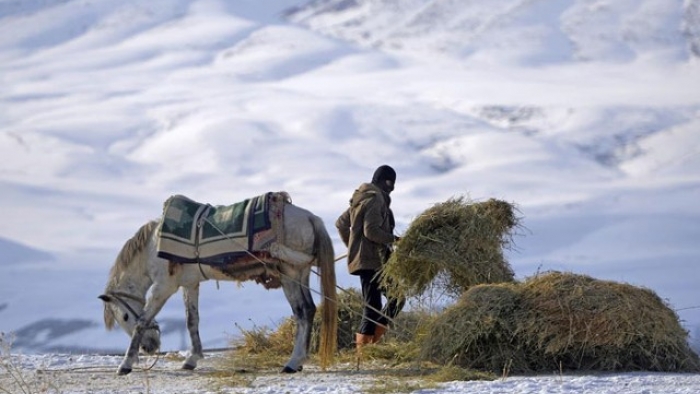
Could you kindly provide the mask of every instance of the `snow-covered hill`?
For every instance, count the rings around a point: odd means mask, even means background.
[[[161,214],[163,201],[175,193],[213,204],[229,204],[269,190],[287,190],[295,202],[321,216],[334,237],[337,256],[345,253],[332,225],[358,183],[368,181],[377,165],[388,163],[399,173],[393,204],[400,233],[423,209],[459,194],[477,199],[499,198],[518,204],[527,230],[515,239],[517,247],[508,257],[520,279],[547,269],[567,270],[652,288],[670,303],[691,332],[700,328],[697,282],[700,253],[700,88],[698,2],[673,0],[464,1],[407,1],[179,0],[0,0],[0,263],[0,330],[16,332],[18,349],[28,352],[116,350],[127,346],[124,333],[104,333],[99,299],[110,267],[123,243],[145,222]],[[206,283],[202,291],[202,336],[206,346],[221,346],[243,326],[274,324],[290,313],[282,294],[251,285]],[[163,309],[164,350],[183,347],[183,308],[176,298]],[[340,286],[358,287],[340,262],[338,266]]]
[[[698,3],[693,1],[641,0],[571,0],[554,2],[539,0],[500,0],[487,2],[472,0],[317,0],[288,12],[291,20],[331,36],[351,41],[366,47],[417,55],[421,57],[454,56],[464,59],[509,62],[533,66],[571,61],[626,62],[641,58],[661,58],[678,61],[700,56],[697,48],[700,37],[698,30]]]

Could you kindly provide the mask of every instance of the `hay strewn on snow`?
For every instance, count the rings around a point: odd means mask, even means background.
[[[686,372],[700,370],[700,361],[687,342],[688,333],[681,326],[677,315],[651,290],[620,283],[599,280],[583,275],[555,272],[529,278],[524,283],[476,286],[468,290],[456,305],[449,308],[434,321],[430,336],[422,343],[423,355],[437,362],[450,363],[469,368],[487,369],[496,372],[506,369],[515,372],[532,372],[562,370],[628,371],[640,370]]]
[[[414,219],[398,243],[395,251],[382,270],[382,282],[393,294],[401,296],[414,296],[422,294],[429,288],[438,288],[452,295],[458,296],[471,286],[486,283],[512,282],[515,274],[503,255],[503,248],[509,246],[512,233],[519,223],[511,204],[496,199],[475,203],[460,196],[438,204],[428,209]]]

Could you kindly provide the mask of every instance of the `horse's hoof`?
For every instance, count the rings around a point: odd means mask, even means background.
[[[195,366],[190,364],[183,364],[182,367],[183,370],[194,370],[195,368]]]
[[[118,370],[118,375],[126,375],[132,372],[132,368],[130,368],[120,367]]]
[[[295,373],[301,371],[301,368],[297,369],[290,368],[289,366],[286,366],[279,372],[284,373],[290,373],[288,374]]]

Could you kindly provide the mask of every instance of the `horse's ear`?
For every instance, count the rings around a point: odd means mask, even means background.
[[[98,298],[105,302],[111,302],[112,300],[112,298],[110,296],[103,294],[99,296],[98,297]]]

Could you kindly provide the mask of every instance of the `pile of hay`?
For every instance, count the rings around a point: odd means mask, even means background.
[[[652,290],[614,282],[598,280],[587,276],[567,273],[550,272],[516,284],[483,285],[470,288],[455,305],[449,308],[432,323],[431,334],[421,345],[423,356],[435,361],[497,372],[535,372],[559,370],[616,371],[637,371],[700,372],[700,360],[687,344],[688,333],[681,326],[677,315]]]
[[[517,289],[513,284],[475,285],[461,297],[457,304],[448,308],[433,321],[429,336],[425,337],[421,344],[422,358],[442,363],[495,372],[499,372],[509,363],[513,363],[517,370],[527,370],[527,355],[521,347],[515,343],[515,334],[517,330],[517,322],[515,316],[520,307],[520,301]]]
[[[512,233],[518,226],[518,219],[515,215],[513,205],[496,199],[475,203],[460,197],[436,205],[428,209],[414,219],[398,243],[396,249],[382,271],[382,282],[395,296],[415,296],[423,294],[429,288],[443,290],[452,296],[458,296],[471,286],[479,284],[490,283],[513,282],[514,274],[509,264],[504,258],[503,249],[510,245]]]

